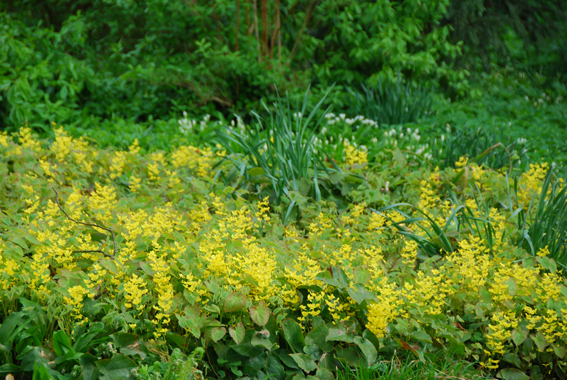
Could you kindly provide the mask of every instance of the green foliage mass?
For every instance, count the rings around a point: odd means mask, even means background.
[[[27,120],[33,128],[46,128],[53,119],[60,123],[91,127],[101,120],[124,119],[143,123],[158,119],[166,120],[190,106],[193,112],[230,115],[259,108],[259,101],[276,99],[275,85],[280,91],[303,92],[309,82],[318,88],[326,88],[330,83],[363,82],[371,83],[400,74],[407,80],[419,80],[434,84],[442,80],[459,88],[464,84],[465,72],[452,70],[449,62],[458,55],[460,47],[449,42],[450,27],[439,25],[450,1],[403,2],[337,1],[249,2],[191,2],[155,0],[143,1],[46,1],[17,1],[0,6],[2,75],[0,109],[1,128],[18,128]]]

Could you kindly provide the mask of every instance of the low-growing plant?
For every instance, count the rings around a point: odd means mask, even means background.
[[[539,190],[530,201],[529,205],[524,205],[518,214],[518,225],[521,232],[518,244],[535,256],[545,252],[545,257],[551,258],[565,270],[567,266],[567,186],[564,185],[564,181],[552,181],[555,172],[551,167],[547,172]],[[538,260],[547,260],[544,258],[538,258]],[[527,173],[528,178],[531,173]],[[517,196],[517,186],[515,186]]]
[[[257,177],[266,178],[269,182],[272,192],[270,196],[277,205],[285,199],[286,208],[282,212],[284,222],[298,203],[305,203],[305,197],[311,197],[318,201],[323,199],[322,192],[332,192],[331,188],[346,176],[333,160],[324,161],[323,153],[317,144],[315,133],[323,118],[313,122],[313,117],[325,98],[321,99],[314,109],[307,115],[308,93],[307,91],[301,108],[297,107],[293,112],[288,96],[285,100],[279,99],[273,112],[266,108],[270,115],[270,121],[264,125],[260,116],[247,135],[234,129],[216,131],[224,146],[232,155],[225,158],[234,164],[235,169],[229,175],[229,179],[238,174],[250,182],[258,182]],[[244,153],[244,160],[239,153]],[[363,182],[358,179],[354,182]]]
[[[381,126],[388,125],[403,125],[407,123],[414,122],[431,111],[432,101],[431,95],[425,87],[411,83],[403,83],[399,76],[396,82],[382,78],[373,86],[367,87],[361,84],[362,93],[347,87],[348,91],[355,100],[352,104],[350,111],[352,115],[362,115],[368,119],[376,121]]]
[[[518,195],[510,207],[496,207],[506,196],[507,174],[463,161],[457,169],[439,170],[417,164],[401,174],[401,164],[390,158],[379,163],[381,172],[364,171],[369,188],[344,188],[344,194],[357,193],[356,201],[340,209],[333,201],[306,199],[299,217],[284,224],[275,211],[277,207],[260,189],[217,180],[225,150],[181,145],[170,152],[143,152],[134,144],[126,151],[96,148],[58,128],[53,142],[38,139],[28,128],[13,136],[0,134],[0,202],[2,210],[0,244],[0,301],[4,315],[1,331],[25,309],[15,302],[20,298],[31,300],[58,324],[47,337],[49,349],[41,353],[62,359],[39,361],[35,376],[59,376],[74,370],[108,377],[161,371],[177,347],[184,358],[202,347],[203,363],[183,364],[189,372],[194,368],[213,378],[308,378],[330,379],[348,367],[373,367],[379,358],[426,361],[433,356],[451,356],[453,362],[478,363],[479,373],[507,376],[564,377],[566,288],[564,279],[544,249],[537,253],[539,260],[516,244],[519,233],[512,214],[537,194],[546,176],[542,165],[535,165],[517,181]],[[490,206],[488,214],[494,237],[491,247],[477,231],[468,231],[460,210],[468,207],[475,218],[485,218],[486,209],[474,200],[475,189]],[[17,355],[0,356],[1,365],[26,367],[25,376],[35,369],[22,359],[39,350],[30,334],[21,334],[19,343],[10,343]],[[372,192],[389,195],[408,216],[384,206],[380,215],[369,208]],[[78,341],[98,323],[105,329],[79,352]],[[429,240],[444,251],[430,253],[415,240]],[[451,204],[446,187],[450,187],[459,203]],[[349,164],[338,162],[337,166],[347,173]],[[421,214],[410,213],[415,206]]]
[[[474,128],[466,125],[462,128],[452,127],[447,125],[447,133],[441,135],[441,139],[432,141],[432,150],[436,157],[441,157],[437,161],[441,167],[453,167],[462,157],[466,157],[480,165],[485,165],[494,169],[509,168],[511,165],[524,162],[524,168],[527,158],[526,154],[529,150],[529,146],[525,140],[518,139],[514,141],[508,136],[504,136],[504,127],[498,128],[495,127],[490,130],[482,127]]]

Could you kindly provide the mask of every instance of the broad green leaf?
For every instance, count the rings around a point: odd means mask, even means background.
[[[306,354],[301,353],[297,353],[295,354],[290,354],[290,355],[301,369],[306,372],[310,372],[316,370],[317,366],[315,362]]]
[[[337,347],[336,350],[336,358],[342,361],[346,361],[351,367],[359,367],[361,363],[362,359],[359,355],[355,350],[351,348]]]
[[[72,350],[70,341],[67,335],[64,331],[60,330],[53,334],[52,342],[53,348],[57,356],[64,356],[68,351]]]
[[[9,374],[9,373],[13,374],[21,372],[21,370],[19,366],[9,363],[1,365],[0,366],[0,374],[4,375],[5,374]]]
[[[250,176],[254,176],[265,175],[266,173],[266,172],[263,168],[259,167],[253,167],[255,168],[250,168],[248,171],[248,175]]]
[[[516,346],[520,346],[526,339],[528,335],[528,330],[520,327],[518,328],[513,330],[511,334],[512,338],[512,339],[516,345]]]
[[[191,312],[190,312],[185,316],[183,316],[176,314],[180,327],[188,330],[195,338],[199,338],[201,334],[200,327],[200,320],[198,316]]]
[[[5,345],[9,345],[8,341],[14,330],[17,326],[20,321],[21,321],[22,315],[20,312],[13,312],[3,321],[0,330],[0,343]]]
[[[363,284],[359,283],[355,283],[357,284],[353,284],[353,287],[348,287],[347,290],[349,296],[359,304],[360,304],[366,300],[376,300],[376,296],[374,293],[370,292],[365,288]]]
[[[268,307],[264,301],[260,301],[259,304],[250,308],[250,314],[252,321],[253,321],[260,326],[262,326],[266,325],[269,319],[270,315],[270,311]]]
[[[291,319],[287,319],[283,321],[283,328],[284,336],[286,340],[291,347],[295,352],[303,352],[303,348],[305,345],[305,341],[303,335],[303,331],[298,323]]]
[[[368,366],[371,366],[376,361],[377,357],[377,351],[373,344],[370,341],[359,336],[358,336],[354,338],[354,342],[360,349],[365,356],[366,357]]]
[[[415,331],[411,333],[410,332],[410,336],[417,340],[428,343],[432,344],[432,340],[430,335],[422,331]]]
[[[314,360],[319,360],[324,352],[316,345],[312,344],[306,344],[303,349],[304,353],[308,355]]]
[[[236,326],[234,327],[229,327],[229,334],[233,339],[238,346],[243,340],[245,336],[245,328],[242,322],[238,322]]]
[[[275,352],[275,353],[281,361],[287,367],[294,369],[299,369],[299,368],[293,359],[289,356],[290,352],[288,350],[284,349],[280,349],[276,351]]]
[[[543,352],[545,348],[546,348],[548,344],[545,337],[541,331],[538,331],[537,334],[529,336],[531,337],[531,338],[538,348],[540,352]]]
[[[49,349],[45,347],[34,347],[30,352],[25,355],[20,364],[21,370],[25,372],[29,372],[33,371],[34,365],[35,363],[47,366],[49,362],[55,359],[55,353]]]
[[[316,373],[316,378],[320,380],[334,380],[334,376],[333,375],[329,370],[319,367]]]
[[[218,342],[220,340],[225,336],[226,332],[226,328],[224,327],[214,327],[211,331],[211,338],[214,342]]]
[[[566,348],[563,346],[558,346],[553,344],[552,347],[557,357],[561,358],[562,360],[565,356],[566,352]]]
[[[98,359],[94,356],[90,354],[86,353],[79,358],[79,362],[82,367],[83,379],[86,380],[93,380],[98,379],[100,375],[100,371],[98,369],[95,364]]]
[[[308,333],[305,339],[305,344],[314,344],[318,346],[322,350],[325,352],[331,352],[335,345],[331,342],[327,342],[326,339],[329,329],[328,325],[321,324]]]
[[[218,284],[214,281],[205,281],[204,283],[207,288],[214,294],[218,294],[220,292],[220,288]]]
[[[500,370],[497,376],[504,380],[528,380],[531,378],[530,377],[520,370],[515,368],[506,368],[508,369],[504,369]]]
[[[251,340],[251,344],[255,346],[261,346],[269,350],[271,350],[273,346],[273,344],[268,338],[261,334],[257,334],[253,336]]]
[[[270,355],[268,361],[268,366],[267,371],[268,375],[273,375],[277,379],[283,379],[285,374],[285,369],[284,367],[276,355]]]
[[[331,327],[333,328],[329,328],[329,330],[327,334],[326,339],[327,342],[332,341],[341,341],[345,342],[352,343],[354,338],[352,334],[347,333],[346,329],[343,327]]]
[[[223,306],[224,312],[232,312],[237,311],[243,309],[246,305],[247,297],[243,294],[239,294],[241,293],[234,292],[229,295],[225,300]]]
[[[371,274],[366,268],[358,266],[360,267],[355,268],[354,272],[354,276],[355,282],[361,284],[365,285],[371,278]]]
[[[125,356],[120,354],[115,354],[111,359],[107,359],[101,360],[95,362],[97,368],[101,374],[101,380],[121,380],[131,378],[131,370],[138,367],[136,363],[132,360]]]

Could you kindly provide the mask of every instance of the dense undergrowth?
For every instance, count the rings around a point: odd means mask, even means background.
[[[22,128],[17,135],[0,135],[2,325],[0,329],[1,372],[43,379],[203,378],[309,378],[332,379],[358,367],[360,371],[411,358],[431,364],[423,370],[435,376],[498,376],[504,379],[565,377],[567,288],[561,271],[567,263],[565,220],[558,216],[565,206],[565,186],[547,164],[532,164],[523,172],[519,161],[493,169],[478,165],[479,157],[461,158],[454,165],[440,171],[423,152],[411,153],[420,139],[415,131],[384,142],[379,154],[367,155],[367,149],[342,139],[342,154],[324,155],[326,143],[311,145],[312,153],[326,158],[307,168],[301,184],[295,177],[278,192],[278,185],[246,152],[227,152],[230,142],[210,148],[181,145],[168,152],[143,152],[135,140],[127,150],[101,149],[56,127],[53,142],[36,138],[30,129]],[[259,152],[271,152],[286,132],[280,128],[281,137],[272,136],[257,146]],[[315,203],[317,182],[328,193]],[[285,174],[283,170],[272,173],[276,180]],[[298,150],[311,147],[298,142]]]
[[[567,262],[567,163],[566,10],[564,1],[445,0],[403,1],[231,1],[17,0],[0,4],[0,375],[10,379],[322,379],[566,379],[567,293],[564,272]]]

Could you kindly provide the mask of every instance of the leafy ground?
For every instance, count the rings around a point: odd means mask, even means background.
[[[207,378],[310,378],[329,379],[357,371],[359,377],[378,375],[388,378],[498,377],[508,379],[565,377],[567,288],[561,271],[567,263],[565,206],[566,188],[547,163],[529,165],[498,147],[450,161],[448,154],[437,155],[418,129],[402,126],[384,129],[364,117],[322,116],[315,136],[310,128],[318,121],[279,104],[261,129],[237,124],[221,129],[209,146],[188,144],[214,128],[207,119],[200,125],[180,120],[182,140],[168,151],[145,151],[135,139],[127,149],[100,148],[54,125],[53,139],[40,139],[28,128],[0,136],[0,201],[2,206],[1,275],[3,324],[0,328],[1,373],[42,379]],[[438,141],[445,153],[458,136]],[[374,144],[356,144],[364,137]],[[362,129],[375,132],[362,136]]]

